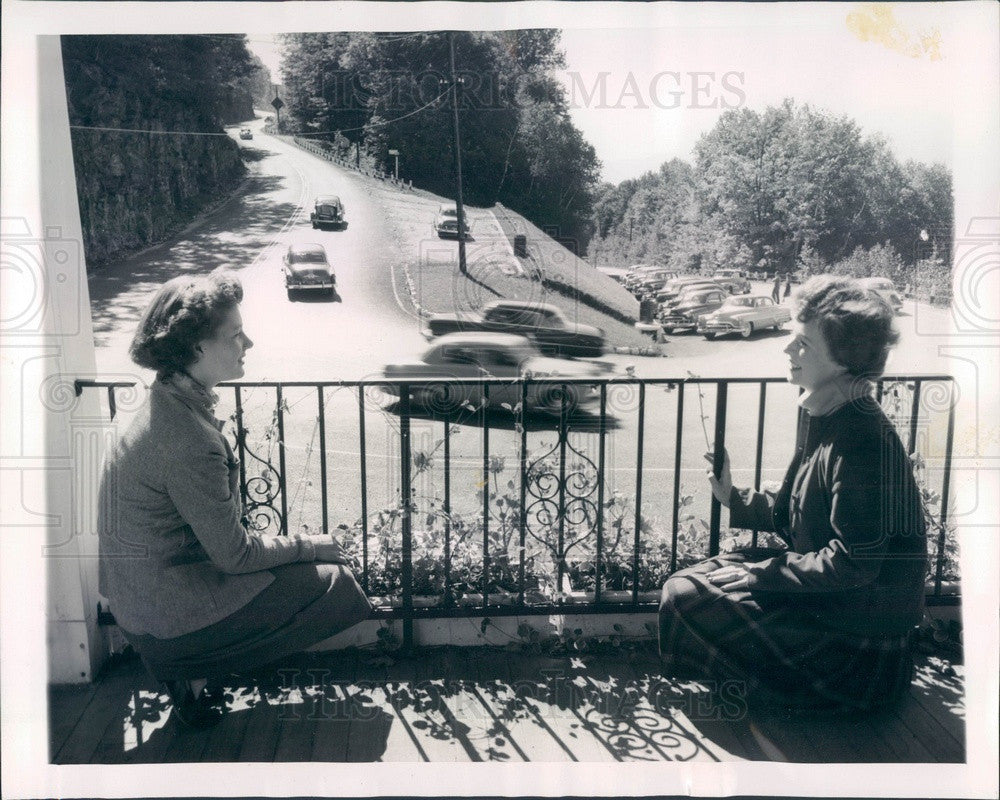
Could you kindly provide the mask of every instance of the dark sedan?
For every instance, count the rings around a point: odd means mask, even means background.
[[[727,296],[724,290],[716,288],[693,292],[680,302],[663,311],[659,317],[664,330],[669,333],[697,328],[698,316],[714,311],[723,305]]]

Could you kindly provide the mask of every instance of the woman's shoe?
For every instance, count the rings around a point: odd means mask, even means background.
[[[217,708],[213,706],[211,700],[202,693],[196,698],[187,680],[165,682],[174,708],[175,715],[180,723],[185,727],[192,729],[206,729],[218,724],[222,717],[222,712]]]

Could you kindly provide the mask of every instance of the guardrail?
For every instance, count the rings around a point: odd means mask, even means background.
[[[352,170],[364,175],[407,191],[413,191],[412,181],[402,180],[376,169],[369,169],[361,166],[357,162],[344,157],[322,146],[318,143],[299,136],[284,136],[294,144],[304,150],[344,168]]]
[[[755,416],[754,488],[760,489],[769,385],[786,383],[778,378],[724,378],[644,379],[627,377],[577,380],[534,378],[513,382],[507,380],[270,382],[220,384],[219,390],[232,391],[233,414],[229,431],[240,459],[240,479],[248,527],[284,534],[288,530],[289,495],[285,437],[288,392],[315,393],[314,437],[319,455],[320,530],[330,532],[327,420],[326,404],[332,389],[356,395],[361,514],[356,527],[338,526],[356,554],[362,587],[380,598],[377,616],[403,619],[404,644],[411,643],[414,618],[440,617],[649,612],[655,610],[659,581],[677,568],[685,553],[679,542],[684,504],[680,480],[686,403],[697,402],[703,425],[702,386],[714,387],[714,462],[718,471],[726,444],[727,416],[738,412],[748,425]],[[953,377],[940,375],[886,376],[876,383],[877,399],[894,407],[897,427],[911,457],[933,448],[917,436],[934,421],[946,427],[940,489],[925,491],[939,510],[929,515],[928,542],[936,549],[928,585],[928,604],[958,604],[957,586],[944,573],[949,551],[955,550],[949,516],[955,395]],[[654,388],[669,389],[674,395],[673,476],[669,518],[669,548],[653,552],[646,541],[649,516],[643,504],[647,395]],[[398,453],[399,504],[370,513],[367,420],[373,395],[391,386],[396,397],[392,449]],[[610,391],[628,391],[636,402],[634,495],[624,499],[607,491],[606,447],[613,420],[608,413]],[[481,440],[475,514],[458,515],[452,479],[452,447],[456,412],[474,416]],[[490,436],[499,430],[491,393],[517,400],[501,404],[518,441],[516,476],[501,488]],[[247,436],[245,396],[258,390],[274,391],[272,422],[263,437],[277,450],[263,457]],[[440,451],[443,462],[443,496],[430,512],[411,500],[414,479]],[[581,425],[573,400],[587,390],[595,392],[596,412],[587,417],[590,432],[596,435],[596,450],[582,448],[569,434]],[[78,380],[75,393],[104,389],[112,421],[118,412],[117,391],[136,388],[131,382]],[[413,446],[411,421],[428,421],[432,424],[441,436],[430,455]],[[718,500],[710,498],[707,555],[718,554],[723,534]],[[756,408],[730,409],[731,387],[757,386]],[[555,432],[556,443],[543,450],[529,450],[528,433]],[[541,416],[530,409],[543,394],[554,414]],[[415,568],[420,570],[423,589],[415,584]],[[750,544],[756,546],[759,532],[753,531]],[[587,558],[568,558],[573,549]],[[251,476],[248,462],[258,467]]]

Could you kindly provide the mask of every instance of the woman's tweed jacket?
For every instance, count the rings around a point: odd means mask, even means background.
[[[927,555],[922,506],[907,453],[887,416],[856,380],[845,377],[827,384],[802,400],[803,412],[795,455],[777,495],[732,489],[729,524],[734,527],[777,532],[789,547],[783,555],[749,566],[749,589],[762,606],[777,602],[819,613],[825,625],[850,633],[880,636],[906,633],[921,620]]]
[[[168,381],[155,380],[144,405],[108,455],[102,477],[98,524],[100,551],[99,590],[109,601],[117,621],[127,632],[169,639],[192,632],[220,621],[245,605],[275,579],[268,570],[279,565],[315,560],[314,544],[308,536],[296,535],[277,537],[248,532],[243,525],[238,462],[213,413],[214,396],[185,375],[178,375]]]

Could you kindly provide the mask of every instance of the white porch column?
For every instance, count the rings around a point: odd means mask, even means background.
[[[96,501],[98,469],[111,429],[102,414],[99,392],[90,389],[77,399],[73,390],[74,378],[95,378],[95,359],[80,217],[77,200],[59,36],[23,38],[19,63],[36,65],[37,81],[19,103],[16,135],[5,124],[2,244],[3,265],[0,288],[4,409],[0,450],[0,495],[3,499],[2,533],[5,580],[27,584],[20,593],[28,636],[45,636],[49,682],[88,682],[106,655],[96,623],[97,586]]]

